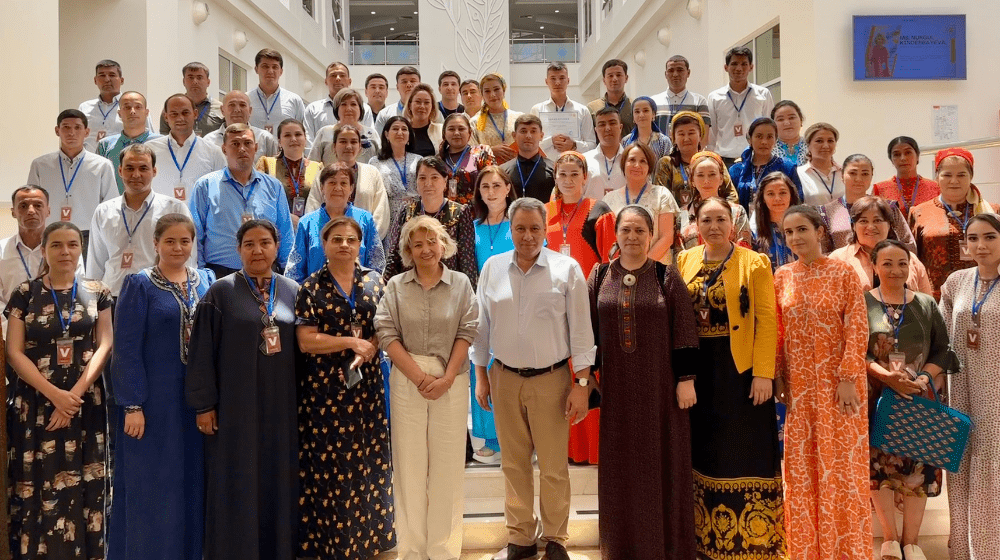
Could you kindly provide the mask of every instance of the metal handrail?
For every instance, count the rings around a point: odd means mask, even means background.
[[[996,147],[1000,147],[1000,137],[987,137],[983,138],[963,141],[924,146],[921,149],[920,155],[932,155],[941,150],[952,148],[964,148],[970,150]]]
[[[543,49],[542,56],[540,61],[530,61],[533,62],[551,62],[545,55],[544,47],[547,45],[562,45],[571,46],[573,51],[572,60],[565,60],[562,62],[579,62],[580,52],[579,38],[575,36],[572,38],[547,38],[543,35],[540,39],[529,38],[525,37],[511,37],[509,43],[511,48],[518,44],[530,45],[535,44],[541,45]],[[518,63],[522,61],[511,60],[512,63]]]

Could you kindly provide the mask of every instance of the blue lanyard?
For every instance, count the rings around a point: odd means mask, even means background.
[[[196,118],[196,122],[201,121],[205,115],[207,111],[211,108],[211,101],[209,100],[206,104],[206,105],[199,113],[198,117]]]
[[[679,104],[670,106],[671,113],[677,113],[684,104],[689,94],[689,91],[685,91],[685,95],[681,100]],[[745,99],[744,102],[745,104]],[[735,107],[735,102],[734,105]]]
[[[538,165],[542,160],[541,156],[537,155],[538,159],[535,161],[531,171],[525,179],[519,160],[516,166],[519,176],[521,183],[522,197],[527,187],[527,182],[530,180]]]
[[[556,106],[554,100],[553,102],[554,107],[555,105],[556,112],[565,112],[566,105],[568,104],[568,99],[563,105],[562,107]]]
[[[979,285],[979,271],[977,267],[975,279],[975,287],[972,308],[972,317],[974,322],[978,327],[979,321],[979,314],[984,303],[1000,279],[1000,278],[996,278],[991,281],[990,285],[982,299],[978,299]]]
[[[890,324],[894,331],[894,350],[898,351],[899,345],[899,333],[905,317],[906,301],[906,289],[904,285],[903,303],[901,308],[900,308],[898,321],[894,320],[882,295],[881,286],[879,286],[878,289],[880,304]]]
[[[276,287],[277,281],[275,275],[272,275],[270,285],[269,297],[266,307],[267,317],[271,326],[274,326],[274,310],[276,291]],[[256,285],[256,281],[246,274],[245,270],[240,271],[251,290],[258,299],[260,298],[255,295],[260,292]]]
[[[101,113],[102,117],[102,122],[106,121],[107,119],[112,113],[119,103],[119,99],[115,99],[113,103],[107,112],[104,112],[101,108],[101,101],[98,97],[97,106],[97,110]]]
[[[608,178],[610,179],[612,172],[614,168],[614,164],[616,161],[619,154],[616,154],[614,158],[611,160],[609,165],[608,160],[605,155],[605,167]]]
[[[243,186],[238,183],[235,179],[230,176],[225,180],[230,184],[231,184],[245,202],[245,206],[249,204],[249,200],[252,198],[254,190],[256,185],[251,176],[250,187],[248,193],[244,196],[242,190]]]
[[[332,273],[330,275],[333,281],[335,287],[340,295],[344,297],[348,302],[352,312],[352,316],[356,314],[356,297],[355,286],[351,285],[352,289],[349,296],[347,293],[340,285]]]
[[[193,149],[198,139],[197,135],[192,135],[192,143],[184,160],[183,164],[179,164],[171,145],[170,137],[167,141],[169,151],[176,168],[179,172],[181,179],[183,179],[183,173],[193,152]]]
[[[453,179],[458,169],[463,159],[470,149],[470,146],[467,146],[462,152],[459,157],[455,164],[451,168]],[[449,161],[450,159],[450,153],[449,155]]]
[[[188,298],[186,303],[189,310],[194,308],[196,301],[196,294],[192,287],[192,276],[189,271],[186,272],[187,278],[187,290]]]
[[[680,163],[680,173],[681,173],[684,184],[684,185],[688,185],[689,181],[685,165],[682,160]]]
[[[80,154],[81,160],[77,166],[68,184],[67,184],[64,170],[62,161],[62,157],[63,156],[59,155],[59,161],[62,180],[67,198],[69,198],[69,194],[78,172],[82,166],[83,162],[82,153]]]
[[[493,114],[487,113],[490,122],[500,137],[502,142],[505,142],[505,132],[500,128],[498,128],[493,118]],[[505,108],[503,115],[503,120],[504,128],[506,127],[507,117],[507,111]]]
[[[635,200],[635,204],[639,204],[641,198],[645,192],[647,187],[649,186],[649,183],[647,182],[640,191]],[[625,191],[626,204],[629,205],[633,204],[630,198],[629,189],[626,184]]]
[[[25,259],[21,251],[19,246],[16,246],[16,249],[29,280],[32,278],[32,275]]]
[[[265,112],[266,119],[270,119],[271,113],[276,105],[280,99],[280,88],[277,89],[274,100],[269,109],[265,103],[265,98],[261,95],[261,91],[258,87],[257,94],[258,98]]]
[[[965,210],[964,221],[959,221],[958,217],[958,213],[951,208],[948,204],[944,202],[943,197],[939,197],[940,201],[946,210],[948,214],[948,216],[954,218],[961,226],[961,232],[964,233],[966,229],[969,219],[969,212],[972,205],[967,203]]]
[[[773,255],[777,264],[776,266],[781,266],[789,262],[787,257],[789,256],[790,251],[785,245],[783,240],[775,230],[776,224],[772,224],[772,243]]]
[[[824,187],[832,197],[835,184],[836,170],[832,171],[831,181],[829,186],[819,171],[814,168],[812,170],[822,183]]]
[[[408,154],[404,153],[404,160],[402,168],[397,162],[394,157],[391,158],[400,176],[402,182],[404,186],[404,190],[408,188],[408,179],[407,175],[408,169],[408,165],[407,160]]]
[[[124,225],[128,238],[128,243],[131,244],[132,238],[138,229],[143,220],[149,212],[152,206],[151,201],[147,206],[145,210],[133,228],[130,230],[125,211],[125,204],[123,199],[123,204],[121,210]]]
[[[841,197],[840,198],[839,200],[845,209],[850,210],[850,208],[847,203],[846,199],[846,195]]]
[[[910,201],[905,208],[909,211],[913,206],[917,197],[919,188],[920,178],[918,174],[915,183]],[[903,186],[898,176],[896,176],[895,179],[900,195],[900,198],[905,201],[905,198],[903,192]]]
[[[748,84],[747,92],[742,102],[738,108],[735,102],[732,97],[730,91],[727,91],[727,96],[733,105],[737,112],[738,117],[741,113],[743,107],[744,107],[751,92],[749,85]]]
[[[59,319],[63,332],[63,336],[67,336],[72,320],[72,312],[75,305],[75,301],[77,290],[77,280],[74,276],[74,281],[71,294],[70,303],[70,307],[68,315],[64,317],[63,310],[59,302],[56,291],[51,283],[51,277],[49,280],[51,293],[54,301],[56,314]]]
[[[300,189],[300,184],[302,176],[304,172],[305,162],[305,157],[299,160],[299,166],[298,179],[292,174],[289,162],[286,157],[282,153],[282,159],[286,167],[286,171],[294,189],[295,196],[298,197]]]

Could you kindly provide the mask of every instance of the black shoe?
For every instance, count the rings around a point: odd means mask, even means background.
[[[533,558],[537,555],[538,551],[537,544],[534,544],[526,546],[517,545],[509,542],[507,549],[507,560],[525,560]]]
[[[562,544],[552,541],[550,541],[546,544],[544,560],[569,560],[568,552]]]

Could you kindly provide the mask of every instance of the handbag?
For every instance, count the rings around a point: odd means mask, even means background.
[[[911,400],[907,400],[891,389],[884,390],[878,401],[869,444],[886,452],[921,462],[953,472],[958,472],[968,441],[969,434],[973,426],[969,416],[941,403],[932,383],[931,385],[932,399],[916,394]]]

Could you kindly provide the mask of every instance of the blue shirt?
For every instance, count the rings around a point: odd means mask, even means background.
[[[774,156],[755,174],[752,159],[753,155],[752,148],[747,148],[742,154],[740,162],[734,164],[730,167],[729,172],[739,197],[739,203],[747,210],[748,215],[752,214],[750,206],[757,191],[758,181],[773,171],[781,171],[788,177],[796,187],[800,203],[804,200],[804,196],[796,164],[784,158]]]
[[[295,236],[295,241],[288,258],[285,275],[300,284],[310,275],[322,268],[327,261],[321,236],[322,229],[331,219],[324,204],[319,209],[307,214],[300,219]],[[363,267],[374,269],[381,273],[385,270],[386,262],[385,254],[374,219],[370,213],[349,203],[344,214],[361,224],[362,234],[359,260]]]
[[[127,145],[136,144],[143,144],[149,140],[155,139],[162,136],[148,129],[135,138],[128,138],[122,133],[117,134],[106,137],[99,142],[97,153],[111,161],[114,168],[119,194],[124,193],[124,188],[123,181],[119,173],[121,153]]]
[[[289,209],[283,188],[275,178],[253,170],[248,185],[242,186],[232,177],[228,168],[203,175],[194,185],[190,203],[190,208],[197,234],[199,268],[204,268],[206,264],[220,265],[228,268],[239,269],[243,267],[238,250],[236,233],[241,225],[244,212],[252,213],[254,218],[268,220],[274,224],[279,234],[277,263],[286,263],[294,239]]]
[[[511,235],[510,222],[506,220],[499,224],[487,225],[478,219],[474,221],[476,237],[476,254],[478,269],[481,271],[486,260],[491,256],[514,250],[514,246]]]

